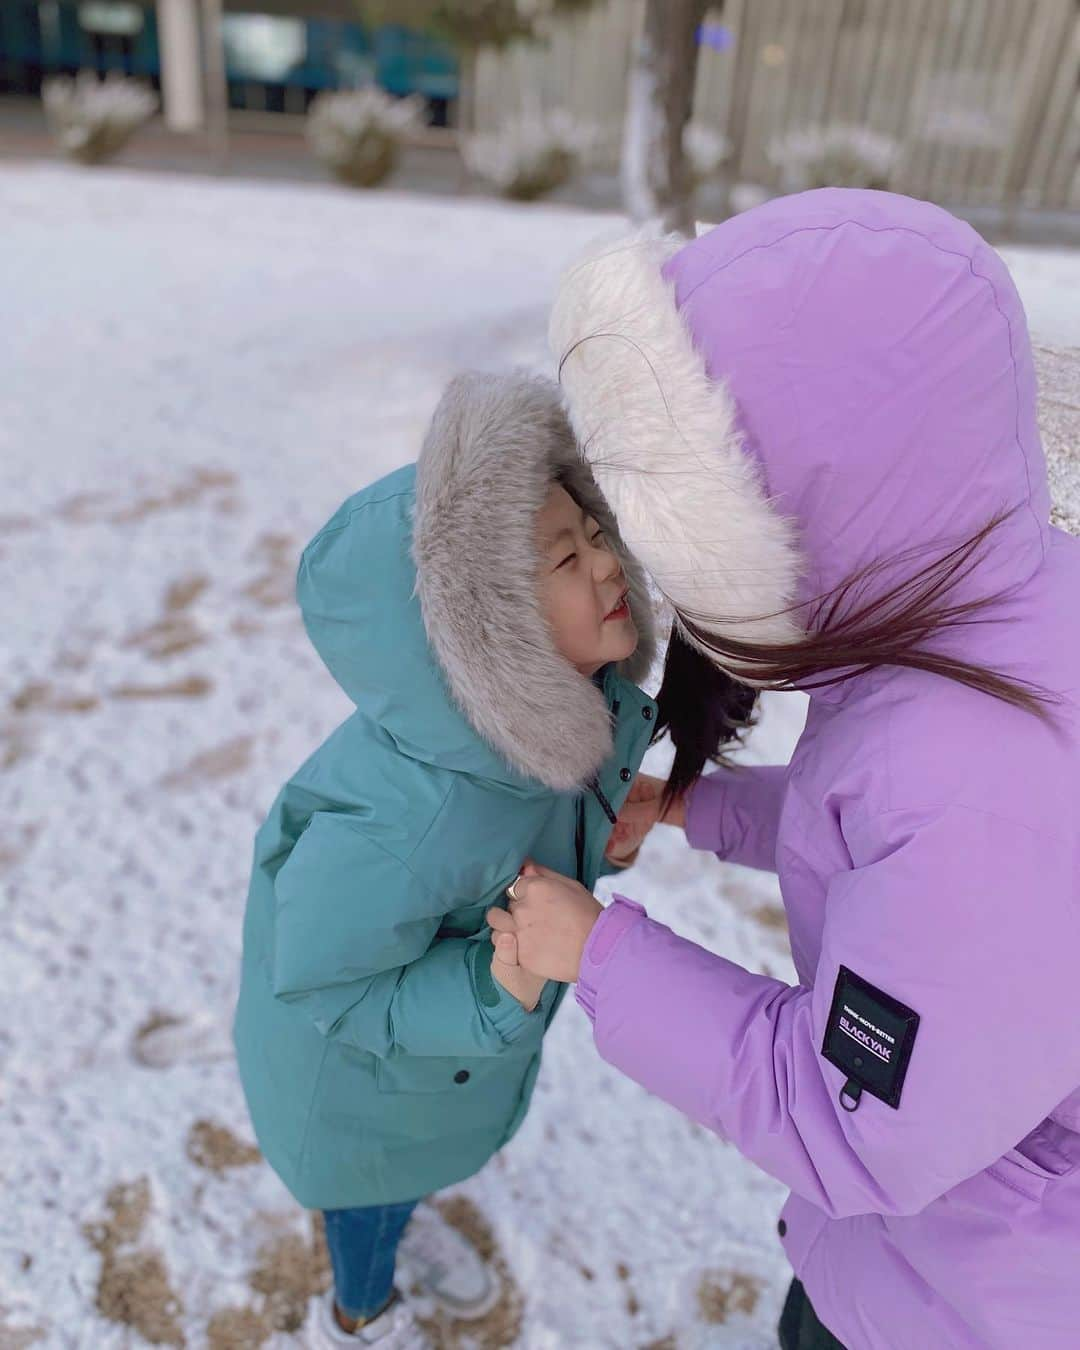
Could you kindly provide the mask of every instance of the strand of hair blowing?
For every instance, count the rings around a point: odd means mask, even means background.
[[[787,644],[769,645],[717,635],[725,621],[677,608],[658,701],[656,739],[667,730],[675,747],[675,757],[661,801],[661,813],[699,777],[708,761],[724,764],[723,747],[739,740],[749,728],[759,688],[808,690],[843,683],[881,666],[898,666],[923,670],[951,679],[1051,722],[1049,707],[1061,699],[1046,689],[925,645],[942,632],[977,623],[1001,622],[1001,618],[983,613],[1010,593],[1010,589],[959,602],[949,600],[956,587],[978,565],[990,536],[1018,507],[999,513],[967,540],[866,601],[858,597],[875,575],[925,553],[925,547],[865,566],[811,604],[808,632]]]

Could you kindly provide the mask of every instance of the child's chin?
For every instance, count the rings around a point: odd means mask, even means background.
[[[638,631],[631,618],[624,621],[627,631],[624,637],[620,635],[619,649],[620,653],[616,659],[622,661],[629,659],[637,649],[640,639]]]

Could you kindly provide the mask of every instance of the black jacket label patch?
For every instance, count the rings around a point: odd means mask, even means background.
[[[841,1101],[847,1110],[855,1110],[863,1089],[893,1108],[898,1108],[902,1088],[919,1023],[919,1014],[840,965],[821,1052],[826,1059],[846,1074],[848,1079],[841,1093]]]

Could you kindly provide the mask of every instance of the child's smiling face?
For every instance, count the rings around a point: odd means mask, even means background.
[[[629,609],[627,580],[596,519],[584,513],[564,487],[553,483],[535,522],[540,559],[540,593],[542,606],[559,652],[583,674],[590,676],[607,663],[625,661],[637,648],[638,633]]]

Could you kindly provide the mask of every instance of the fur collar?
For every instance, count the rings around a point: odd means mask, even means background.
[[[535,519],[557,472],[565,473],[570,489],[605,527],[622,563],[631,591],[630,606],[641,637],[635,653],[616,673],[637,684],[647,674],[656,653],[652,607],[644,574],[625,548],[611,511],[579,453],[555,383],[529,374],[493,375],[471,373],[454,378],[441,399],[417,463],[413,542],[416,588],[427,636],[453,697],[473,728],[515,769],[557,791],[584,786],[614,750],[610,718],[603,692],[557,652],[537,596],[537,557],[533,542]]]

